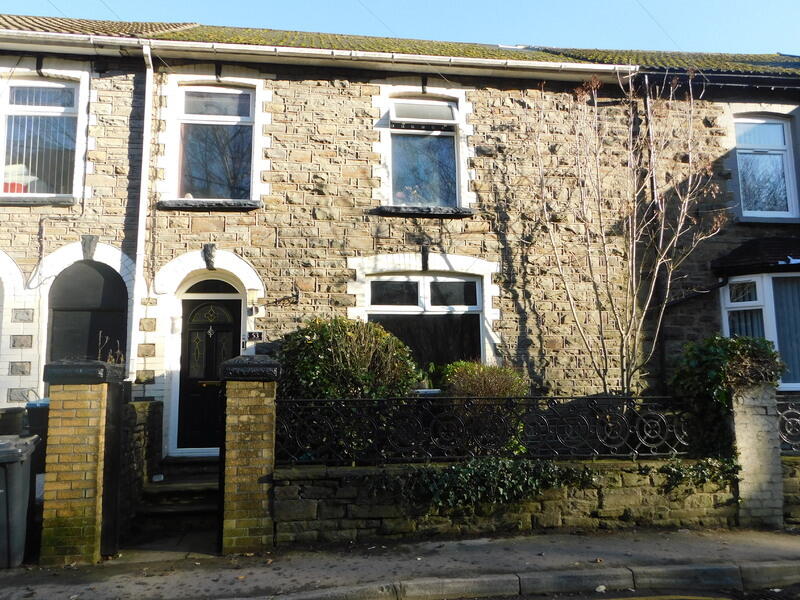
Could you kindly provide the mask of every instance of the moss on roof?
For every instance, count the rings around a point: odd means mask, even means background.
[[[747,74],[781,75],[796,76],[800,75],[800,57],[777,54],[745,54],[699,53],[629,50],[568,49],[554,48],[537,48],[556,55],[577,60],[605,64],[635,64],[647,69],[680,70],[694,69],[703,72]]]
[[[582,62],[582,61],[534,49],[519,49],[472,43],[451,42],[307,32],[249,28],[212,26],[200,25],[194,28],[156,35],[156,39],[166,39],[180,41],[191,41],[324,49],[395,53],[418,55],[449,56],[475,58],[522,60],[554,62]]]
[[[0,14],[0,29],[58,33],[93,35],[101,35],[121,37],[145,37],[168,31],[173,31],[196,26],[196,23],[136,22],[109,21],[51,17],[44,17]]]
[[[325,49],[490,59],[607,64],[639,65],[644,68],[682,71],[694,69],[704,72],[800,77],[800,57],[772,54],[733,54],[687,53],[632,50],[565,49],[527,46],[511,47],[483,44],[306,32],[236,27],[209,26],[193,23],[139,22],[106,21],[52,17],[0,15],[0,29],[129,37],[140,37],[168,40]]]

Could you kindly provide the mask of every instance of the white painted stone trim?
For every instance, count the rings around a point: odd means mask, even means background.
[[[37,321],[38,325],[38,343],[33,343],[38,349],[38,365],[32,367],[32,372],[37,373],[36,386],[40,394],[44,392],[44,385],[42,381],[44,362],[47,352],[47,332],[49,309],[49,292],[55,278],[64,270],[76,262],[84,260],[81,242],[74,242],[61,247],[43,258],[32,274],[27,287],[38,297]],[[133,260],[116,247],[101,242],[97,244],[92,260],[109,266],[119,274],[125,283],[128,295],[127,326],[128,339],[126,349],[127,364],[132,367],[134,361],[133,336],[131,332],[133,328],[133,295],[135,272],[135,265]]]
[[[470,256],[439,253],[431,253],[428,258],[428,271],[422,271],[422,257],[420,253],[400,253],[398,254],[384,254],[362,257],[351,257],[347,259],[347,268],[355,270],[355,279],[347,283],[347,292],[355,296],[356,306],[348,308],[348,318],[366,321],[369,313],[367,303],[369,281],[372,276],[392,274],[430,274],[441,273],[451,275],[459,274],[480,277],[482,292],[482,321],[481,332],[483,361],[488,364],[497,362],[497,352],[496,347],[500,340],[493,328],[494,322],[500,320],[500,310],[494,306],[499,303],[500,289],[492,280],[492,276],[499,271],[499,263]]]
[[[10,362],[23,361],[35,363],[35,347],[27,349],[11,349],[11,339],[12,335],[32,335],[35,340],[37,315],[34,294],[25,288],[23,273],[14,260],[0,249],[0,407],[9,401],[9,391],[13,389],[36,389],[36,376],[32,370],[30,375],[9,375]],[[13,309],[34,309],[34,321],[27,323],[16,323],[12,321]]]
[[[156,96],[161,109],[156,118],[165,121],[165,126],[158,135],[158,143],[163,149],[156,162],[157,167],[163,170],[164,178],[156,182],[155,189],[161,200],[179,199],[180,173],[176,165],[180,165],[180,118],[183,113],[178,103],[180,88],[193,85],[244,88],[252,89],[254,93],[254,101],[251,179],[251,199],[258,200],[270,193],[270,184],[263,181],[263,173],[271,169],[271,162],[265,158],[265,151],[271,147],[272,137],[264,133],[264,127],[270,124],[272,115],[265,110],[264,104],[272,101],[273,92],[265,87],[267,80],[274,79],[275,75],[262,73],[245,67],[225,65],[223,69],[223,73],[217,81],[211,64],[180,66],[180,72],[167,74],[165,83],[159,87]]]
[[[435,85],[426,86],[426,93],[422,94],[419,77],[398,77],[372,82],[379,86],[380,94],[373,97],[373,106],[380,109],[380,115],[373,125],[380,135],[379,141],[373,143],[373,151],[381,157],[379,163],[373,167],[373,177],[380,181],[379,187],[373,188],[372,197],[383,205],[392,206],[391,145],[391,136],[389,112],[393,98],[412,96],[421,99],[427,98],[452,102],[457,105],[458,121],[456,136],[458,190],[458,207],[468,208],[476,202],[476,194],[470,190],[470,181],[475,180],[475,171],[468,168],[469,159],[474,157],[474,148],[468,144],[468,139],[474,132],[473,126],[468,123],[468,115],[473,112],[472,104],[466,100],[467,92],[474,88],[459,87],[447,81],[436,80]]]
[[[236,288],[242,301],[242,316],[241,331],[244,336],[248,330],[255,330],[256,307],[252,306],[256,300],[265,297],[265,287],[255,268],[235,253],[224,250],[217,250],[215,256],[215,270],[209,271],[200,251],[188,252],[177,257],[162,267],[155,275],[152,295],[157,301],[156,306],[145,306],[145,316],[156,319],[157,327],[155,332],[142,333],[142,342],[156,344],[156,357],[137,359],[141,368],[154,370],[156,383],[146,385],[147,395],[163,397],[164,407],[163,447],[171,456],[206,456],[218,454],[217,449],[177,449],[178,409],[181,357],[182,301],[187,289],[196,282],[207,279],[219,279],[227,282]],[[190,294],[190,298],[223,297],[218,294]],[[243,353],[254,353],[254,344],[249,344]]]
[[[217,250],[215,256],[215,271],[208,271],[201,251],[188,252],[177,257],[162,267],[155,275],[153,290],[156,295],[175,295],[178,289],[190,275],[198,271],[202,271],[203,275],[195,280],[214,278],[227,279],[223,276],[225,271],[231,273],[236,279],[231,282],[235,287],[239,281],[247,292],[254,292],[254,298],[262,298],[265,293],[265,287],[256,269],[241,257],[232,252],[224,250]],[[218,273],[222,277],[215,277]]]

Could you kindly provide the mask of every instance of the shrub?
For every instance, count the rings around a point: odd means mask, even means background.
[[[730,411],[734,389],[742,387],[763,383],[775,385],[785,370],[785,366],[771,342],[762,338],[713,336],[700,342],[686,344],[682,356],[672,379],[673,388],[685,397],[696,399],[710,399]]]
[[[733,450],[733,438],[730,418],[733,394],[737,388],[763,383],[776,384],[785,368],[771,342],[761,338],[713,336],[700,342],[686,344],[671,381],[673,391],[685,400],[690,414],[689,429],[692,452],[697,456],[713,456],[730,457]]]
[[[444,367],[443,379],[445,392],[453,396],[476,397],[509,397],[526,396],[529,392],[530,387],[525,378],[512,368],[481,364],[476,362],[464,361],[457,361]]]
[[[297,330],[283,337],[278,354],[283,368],[278,394],[282,397],[305,398],[376,398],[407,395],[419,379],[418,371],[409,348],[397,338],[377,324],[337,317],[330,319],[313,319]]]

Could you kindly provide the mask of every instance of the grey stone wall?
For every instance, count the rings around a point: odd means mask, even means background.
[[[422,506],[404,506],[399,498],[370,495],[366,481],[370,476],[384,472],[399,472],[412,467],[407,465],[376,467],[301,467],[276,469],[273,508],[276,543],[301,543],[321,541],[346,541],[359,539],[421,537],[442,534],[458,534],[469,535],[559,528],[576,529],[621,529],[642,526],[667,527],[725,527],[736,525],[737,505],[733,489],[707,484],[698,489],[682,486],[665,494],[663,475],[656,473],[664,461],[622,461],[592,461],[563,463],[578,467],[589,466],[597,475],[595,483],[586,489],[564,488],[548,490],[528,501],[509,505],[484,505],[455,509],[432,509]]]
[[[740,513],[740,524],[746,526],[760,526],[783,527],[783,478],[775,387],[765,384],[741,389],[734,394],[733,409],[736,448],[741,469],[739,487]]]
[[[787,525],[796,526],[800,525],[800,457],[792,456],[786,456],[782,458],[783,470],[784,510],[784,521]]]

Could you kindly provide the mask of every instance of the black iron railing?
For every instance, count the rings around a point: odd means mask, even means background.
[[[379,464],[405,462],[452,461],[484,456],[552,457],[623,457],[666,456],[684,454],[688,449],[687,416],[665,399],[575,398],[515,398],[509,399],[414,397],[373,400],[279,400],[277,404],[277,460],[279,464]]]
[[[780,396],[778,399],[779,431],[781,441],[781,445],[782,453],[788,455],[800,455],[800,397],[795,396],[790,399],[782,400]]]

